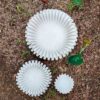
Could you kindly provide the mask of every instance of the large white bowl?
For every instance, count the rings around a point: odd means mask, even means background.
[[[49,86],[49,85],[51,82],[51,73],[47,66],[45,65],[44,65],[38,61],[31,61],[27,62],[24,64],[23,65],[17,74],[16,78],[17,84],[20,89],[21,90],[27,94],[31,96],[39,96],[43,94],[44,92],[45,94],[45,92]]]
[[[64,57],[69,54],[76,44],[77,38],[78,37],[77,32],[78,34],[76,26],[74,22],[70,16],[64,12],[60,10],[52,9],[48,9],[46,10],[41,11],[32,17],[31,18],[28,23],[25,31],[26,35],[25,35],[27,43],[32,52],[41,58],[51,60],[58,60],[60,58]]]

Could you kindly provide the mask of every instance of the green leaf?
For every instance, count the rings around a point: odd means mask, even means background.
[[[81,65],[83,62],[83,58],[81,54],[77,54],[75,55],[69,56],[68,59],[68,63],[74,65]]]
[[[57,68],[53,66],[52,65],[51,70],[53,74],[57,73]]]
[[[19,14],[23,14],[25,16],[31,16],[33,15],[29,12],[28,12],[27,8],[23,5],[21,4],[17,4],[16,7],[16,9]]]
[[[23,6],[21,4],[17,4],[16,7],[17,12],[20,13],[24,12],[25,11]]]
[[[68,11],[72,11],[75,6],[76,8],[76,6],[80,8],[78,9],[82,9],[84,4],[84,1],[82,0],[71,0],[71,1],[67,6]]]
[[[25,40],[17,39],[16,40],[16,44],[18,45],[22,44],[20,45],[26,45],[26,41]]]
[[[52,90],[49,90],[49,94],[51,97],[55,97],[56,96],[56,92],[53,88]]]
[[[21,56],[23,59],[28,57],[30,55],[30,51],[22,51],[21,54]]]
[[[72,0],[72,3],[77,6],[83,6],[83,0]]]
[[[20,45],[21,44],[21,40],[19,39],[17,39],[16,42],[17,45]]]
[[[67,7],[68,11],[72,11],[75,5],[71,2],[67,5]]]

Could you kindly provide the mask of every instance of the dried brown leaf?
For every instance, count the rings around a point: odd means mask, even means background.
[[[48,2],[48,0],[40,0],[44,3],[47,4]]]

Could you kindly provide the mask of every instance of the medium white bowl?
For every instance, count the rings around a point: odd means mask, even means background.
[[[59,93],[64,94],[70,93],[70,91],[72,91],[74,85],[74,81],[73,80],[70,76],[65,74],[60,74],[62,75],[59,75],[55,81],[55,87]]]
[[[25,35],[27,43],[32,52],[41,58],[51,60],[58,60],[60,58],[64,57],[70,53],[76,44],[77,38],[78,37],[77,32],[78,34],[76,26],[74,22],[70,16],[64,12],[60,10],[52,9],[48,9],[46,10],[41,11],[32,17],[31,18],[28,23],[25,31],[26,35]]]
[[[23,65],[17,74],[16,79],[17,84],[20,89],[21,90],[27,94],[31,96],[39,96],[43,94],[44,92],[45,94],[45,92],[49,86],[49,85],[51,82],[51,73],[47,66],[45,65],[44,65],[38,61],[32,61],[34,60],[27,62],[24,64]]]

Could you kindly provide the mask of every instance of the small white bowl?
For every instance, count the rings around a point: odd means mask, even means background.
[[[71,17],[67,14],[64,12],[60,10],[52,9],[48,9],[46,10],[41,11],[32,17],[31,18],[28,23],[26,29],[25,33],[26,33],[25,37],[26,37],[27,44],[31,50],[35,54],[41,58],[51,60],[58,60],[60,58],[64,57],[70,53],[76,44],[77,39],[78,35],[77,29],[75,24]]]
[[[27,62],[24,64],[23,65],[17,74],[16,79],[17,84],[20,89],[21,90],[27,94],[31,96],[39,96],[43,94],[44,92],[45,94],[45,92],[49,86],[49,85],[51,82],[51,73],[47,66],[45,65],[44,65],[38,61],[36,61],[32,60],[32,61]]]
[[[64,94],[70,93],[70,91],[72,91],[74,85],[74,81],[73,80],[70,76],[65,74],[60,74],[62,75],[59,75],[55,81],[55,87],[59,93]]]

